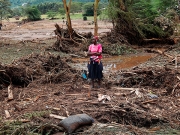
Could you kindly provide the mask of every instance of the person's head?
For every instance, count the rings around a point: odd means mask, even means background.
[[[97,43],[98,37],[99,36],[94,36],[92,39],[92,41],[95,45]]]

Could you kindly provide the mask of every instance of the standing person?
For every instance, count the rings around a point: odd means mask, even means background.
[[[90,62],[88,64],[88,72],[89,70],[88,78],[91,78],[91,88],[94,88],[94,82],[97,78],[98,82],[98,89],[100,86],[102,77],[103,77],[102,73],[103,67],[101,60],[102,56],[102,45],[97,42],[98,38],[97,36],[93,37],[92,42],[92,43],[89,47],[87,55],[90,56]]]

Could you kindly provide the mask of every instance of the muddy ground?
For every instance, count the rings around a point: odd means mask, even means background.
[[[53,32],[55,22],[47,20],[36,22],[30,22],[25,24],[17,25],[17,23],[11,23],[7,24],[0,33],[0,56],[1,63],[0,68],[0,122],[0,134],[64,134],[65,129],[57,127],[60,120],[50,117],[50,114],[67,117],[76,114],[85,113],[92,117],[95,121],[93,125],[77,129],[76,134],[83,134],[100,135],[105,134],[109,135],[122,134],[180,134],[179,128],[180,120],[180,114],[179,110],[180,96],[179,92],[180,86],[179,67],[175,68],[175,56],[179,54],[180,50],[179,43],[172,45],[154,45],[143,47],[131,46],[134,53],[128,54],[124,54],[125,56],[130,55],[135,57],[145,55],[152,55],[152,57],[142,63],[136,63],[131,66],[125,66],[119,69],[108,68],[108,72],[104,72],[104,77],[102,83],[101,88],[96,88],[90,89],[90,80],[82,78],[82,71],[84,63],[88,58],[82,55],[74,55],[46,49],[53,45],[56,40],[56,38]],[[81,32],[88,32],[93,29],[93,25],[90,25],[85,22],[78,21],[78,25],[74,26]],[[110,24],[102,23],[99,29],[100,34],[110,31]],[[108,54],[104,54],[104,65],[109,66],[105,63],[113,63],[114,57]],[[13,91],[13,99],[9,99],[8,89]],[[80,67],[73,66],[82,62]],[[118,61],[122,63],[125,61]],[[82,27],[85,31],[81,30]],[[100,100],[104,96],[104,99]]]

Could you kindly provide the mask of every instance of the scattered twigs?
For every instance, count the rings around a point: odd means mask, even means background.
[[[179,86],[180,82],[180,77],[178,75],[177,77],[178,81],[175,86],[174,86],[172,91],[171,94],[172,96],[174,93],[175,89]]]
[[[142,102],[142,104],[153,103],[157,101],[157,99],[153,99],[151,100],[150,100]]]
[[[139,90],[139,88],[129,88],[117,87],[112,87],[112,89],[122,90],[126,90],[131,91]]]

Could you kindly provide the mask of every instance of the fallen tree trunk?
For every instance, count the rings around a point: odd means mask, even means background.
[[[141,42],[142,45],[155,44],[167,44],[172,45],[176,43],[176,42],[178,42],[173,39],[169,38],[164,38],[166,39],[162,38],[163,39],[157,38],[153,38],[149,39],[143,39],[142,44]]]

